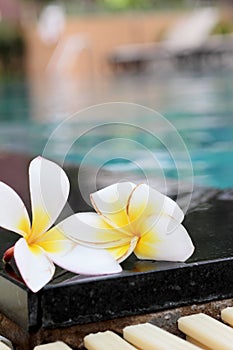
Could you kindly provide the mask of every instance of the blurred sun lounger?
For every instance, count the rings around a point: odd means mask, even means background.
[[[149,62],[165,60],[178,57],[185,54],[190,55],[204,49],[206,51],[216,50],[217,42],[208,44],[209,36],[210,32],[219,20],[219,14],[217,9],[213,8],[201,8],[193,11],[183,19],[174,27],[169,31],[163,41],[154,43],[136,44],[125,45],[117,47],[112,51],[108,57],[108,62],[114,67],[131,68],[129,67],[141,68]]]

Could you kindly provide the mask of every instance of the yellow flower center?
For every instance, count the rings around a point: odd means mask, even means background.
[[[41,238],[41,237],[47,229],[49,225],[50,219],[47,213],[42,209],[38,209],[33,212],[33,220],[31,228],[26,217],[22,218],[19,223],[18,227],[21,231],[25,233],[24,237],[29,245],[31,246],[39,242]]]

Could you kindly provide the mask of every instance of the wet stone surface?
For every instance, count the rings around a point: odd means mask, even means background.
[[[54,278],[43,290],[36,294],[30,292],[23,283],[16,279],[12,274],[12,270],[6,270],[1,262],[0,269],[0,309],[4,314],[27,330],[37,329],[41,327],[48,328],[54,328],[100,321],[133,315],[155,312],[174,307],[213,300],[225,299],[233,297],[233,196],[232,191],[202,190],[194,194],[195,203],[191,203],[190,209],[186,216],[184,223],[196,247],[195,254],[185,263],[180,263],[141,261],[132,256],[123,263],[124,271],[118,275],[91,277],[74,275],[58,269]],[[2,230],[0,237],[0,255],[19,238],[14,234]]]

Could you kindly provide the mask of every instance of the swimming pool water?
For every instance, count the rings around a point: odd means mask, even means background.
[[[28,153],[34,155],[42,153],[47,140],[63,118],[84,107],[97,103],[115,101],[135,102],[155,109],[161,113],[175,126],[185,142],[193,164],[194,180],[197,184],[222,188],[233,187],[233,70],[203,72],[173,72],[161,74],[146,74],[142,76],[132,76],[112,78],[107,81],[92,85],[80,85],[74,84],[72,90],[69,84],[68,95],[64,96],[65,86],[58,86],[52,90],[47,84],[39,93],[26,81],[16,81],[0,82],[0,151],[8,151]],[[94,153],[88,159],[91,165],[97,166],[101,161],[107,169],[119,171],[141,172],[140,166],[151,174],[157,175],[157,171],[147,158],[146,152],[130,146],[119,144],[117,157],[111,147]],[[155,154],[160,166],[167,177],[174,178],[178,176],[174,161],[165,147],[146,134],[135,129],[130,132],[130,138]],[[88,133],[72,146],[66,156],[66,161],[80,163],[90,150],[100,143],[112,138],[119,138],[121,134],[115,127],[106,134],[104,129],[96,134]],[[63,154],[67,144],[76,132],[75,125],[55,142],[51,150],[51,158],[57,159]],[[176,161],[183,170],[182,175],[185,179],[186,160],[182,152],[177,155]],[[130,154],[130,160],[125,156]],[[79,123],[88,123],[88,121],[83,121]]]

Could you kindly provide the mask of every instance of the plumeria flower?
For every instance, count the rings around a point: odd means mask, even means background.
[[[194,248],[191,240],[186,230],[182,224],[184,214],[177,204],[171,199],[145,184],[136,185],[130,182],[114,184],[92,194],[91,199],[93,206],[97,213],[78,213],[67,221],[62,224],[62,228],[73,240],[89,246],[105,248],[115,257],[118,262],[123,262],[133,251],[139,259],[148,259],[170,261],[185,261],[192,255]],[[73,229],[78,226],[78,230]]]
[[[121,271],[121,267],[112,256],[110,253],[103,249],[95,249],[78,244],[68,238],[65,234],[64,227],[69,228],[69,234],[73,228],[76,232],[77,227],[69,227],[69,218],[57,225],[52,227],[54,223],[64,206],[67,200],[70,186],[69,181],[63,169],[56,164],[41,157],[37,157],[30,163],[29,170],[29,182],[32,212],[32,224],[30,221],[29,216],[24,204],[16,192],[6,184],[0,182],[0,226],[8,230],[18,233],[21,237],[14,246],[7,250],[4,255],[5,262],[8,262],[13,255],[19,271],[25,283],[33,292],[37,292],[52,279],[55,271],[54,263],[63,268],[72,272],[82,274],[99,274],[116,273]]]

